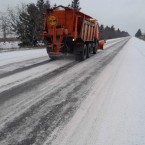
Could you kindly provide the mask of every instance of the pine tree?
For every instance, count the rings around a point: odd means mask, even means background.
[[[57,7],[57,6],[56,2],[53,7],[53,8]]]
[[[44,0],[38,0],[37,3],[37,4],[32,3],[27,5],[26,9],[25,11],[21,11],[19,15],[19,19],[17,25],[16,34],[17,32],[18,37],[21,41],[20,46],[36,46],[37,42],[41,40],[41,35],[43,30],[44,20],[44,14],[46,10],[46,9],[50,8],[50,5],[49,0],[47,0],[45,3]]]
[[[115,31],[115,28],[113,24],[111,27],[111,31]]]
[[[50,9],[51,8],[50,3],[50,1],[48,0],[46,0],[46,3],[44,4],[45,10],[48,9]]]
[[[99,28],[99,30],[103,32],[104,30],[104,25],[102,23]]]
[[[139,29],[135,35],[135,37],[141,37],[142,35],[141,29]]]
[[[100,39],[103,39],[105,34],[104,33],[104,25],[102,23],[99,27],[99,29],[100,35],[99,33]]]
[[[80,10],[81,8],[80,9],[80,4],[79,0],[73,0],[70,6],[71,7],[75,9]]]
[[[38,33],[37,31],[38,25],[38,19],[37,14],[38,16],[38,11],[37,7],[33,4],[29,4],[28,6],[27,4],[27,10],[26,12],[22,12],[19,17],[19,21],[17,25],[17,31],[18,37],[21,41],[20,46],[31,46],[35,45]]]
[[[37,14],[38,20],[38,26],[39,26],[37,30],[38,32],[38,34],[37,39],[40,40],[41,40],[41,35],[43,30],[44,18],[44,14],[47,8],[48,10],[50,8],[50,4],[49,0],[45,1],[47,2],[45,4],[44,0],[38,0],[36,5],[38,9],[38,16]]]
[[[120,33],[120,29],[118,27],[117,32]]]
[[[44,11],[44,0],[38,0],[36,5],[38,9],[40,12]]]

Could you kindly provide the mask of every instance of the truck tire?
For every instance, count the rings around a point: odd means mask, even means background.
[[[51,52],[52,52],[52,48],[51,47],[47,47],[46,49],[48,56],[50,51]]]
[[[90,57],[91,49],[91,45],[89,43],[87,46],[87,56],[85,57],[89,58]]]
[[[87,55],[87,45],[85,44],[81,46],[81,49],[76,52],[76,60],[82,61],[86,59]]]
[[[49,56],[49,48],[46,48],[47,53]]]
[[[86,59],[87,57],[87,46],[88,45],[84,44],[83,48],[80,54],[80,60],[82,61]]]
[[[58,57],[54,56],[49,55],[49,58],[52,60],[56,60],[57,58]]]
[[[93,48],[93,54],[96,54],[98,49],[98,42],[95,42],[95,46]]]
[[[97,52],[96,47],[93,47],[93,54],[96,54]]]

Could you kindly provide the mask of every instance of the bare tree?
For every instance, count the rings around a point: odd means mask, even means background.
[[[5,42],[8,34],[10,34],[10,29],[7,17],[7,14],[5,13],[0,13],[0,24],[1,32],[3,36],[4,42]]]
[[[22,3],[15,8],[16,9],[10,8],[7,9],[8,16],[8,20],[10,29],[12,32],[16,32],[17,30],[17,26],[19,21],[19,17],[22,12],[26,12],[26,4]]]

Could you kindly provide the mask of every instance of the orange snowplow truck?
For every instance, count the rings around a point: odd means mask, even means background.
[[[52,9],[48,9],[45,14],[44,26],[44,30],[42,36],[45,43],[47,47],[47,52],[49,55],[51,59],[56,59],[58,55],[59,56],[70,53],[75,55],[76,56],[76,60],[84,60],[87,58],[89,58],[91,53],[96,54],[98,48],[103,49],[103,45],[104,45],[103,41],[99,41],[99,33],[97,20],[96,20],[89,16],[75,9],[73,9],[68,7],[60,6],[59,6]]]

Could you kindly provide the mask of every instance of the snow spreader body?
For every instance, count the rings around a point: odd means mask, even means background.
[[[75,55],[77,60],[83,60],[89,57],[91,53],[96,53],[98,48],[103,49],[103,46],[102,41],[99,41],[99,33],[98,24],[97,20],[96,20],[89,16],[75,9],[74,9],[67,7],[59,6],[52,9],[48,9],[45,14],[44,26],[44,30],[42,36],[45,43],[47,47],[47,52],[52,59],[57,57],[58,56],[70,53]]]

